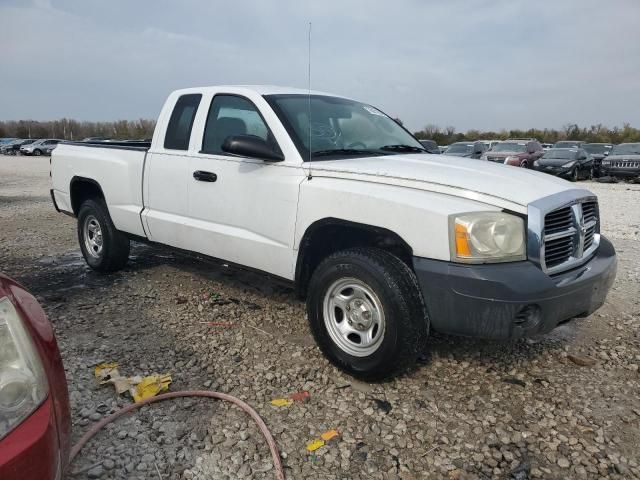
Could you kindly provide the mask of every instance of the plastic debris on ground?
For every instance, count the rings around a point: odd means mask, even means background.
[[[289,398],[276,398],[271,401],[271,405],[278,407],[286,407],[290,406],[295,402],[304,402],[308,401],[310,397],[310,393],[307,391],[300,391],[289,395]]]
[[[319,438],[316,438],[307,443],[306,448],[308,452],[313,452],[324,446],[329,442],[334,439],[340,437],[340,433],[335,429],[331,429],[322,433]]]
[[[293,400],[292,400],[288,398],[278,398],[271,400],[271,405],[272,405],[276,407],[287,407],[293,404]]]
[[[155,374],[145,377],[139,376],[125,377],[120,374],[117,363],[101,363],[94,368],[94,375],[101,385],[108,384],[113,384],[117,394],[120,395],[128,392],[136,402],[152,397],[163,391],[167,391],[172,381],[171,374]]]

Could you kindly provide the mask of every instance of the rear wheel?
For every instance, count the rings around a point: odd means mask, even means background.
[[[93,269],[100,272],[109,272],[119,270],[127,263],[130,249],[130,242],[127,236],[116,229],[111,219],[105,203],[99,199],[91,199],[85,201],[80,208],[78,216],[78,238],[82,253],[88,265]]]
[[[314,272],[309,285],[307,307],[311,330],[320,348],[330,361],[343,370],[357,377],[367,380],[379,380],[409,367],[424,350],[428,334],[428,318],[416,277],[409,267],[396,257],[385,251],[369,248],[355,248],[335,253],[323,261]]]

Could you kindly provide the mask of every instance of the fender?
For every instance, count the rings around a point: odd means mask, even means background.
[[[328,217],[313,222],[306,230],[298,246],[298,252],[295,270],[295,282],[296,288],[300,294],[306,289],[306,285],[318,263],[317,249],[313,241],[314,235],[323,229],[327,229],[327,233],[331,233],[331,230],[337,230],[348,235],[333,238],[334,242],[322,242],[321,246],[317,245],[323,253],[320,259],[335,251],[357,245],[366,245],[375,246],[393,253],[410,266],[412,265],[413,251],[407,242],[396,233],[388,229],[373,225],[360,223],[333,217]]]

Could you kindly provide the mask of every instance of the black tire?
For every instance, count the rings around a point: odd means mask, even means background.
[[[34,156],[40,156],[42,155],[42,151],[38,149],[35,149],[33,153]]]
[[[108,210],[104,201],[100,199],[90,199],[84,201],[79,210],[77,228],[79,245],[86,262],[93,270],[100,272],[112,272],[122,268],[127,264],[130,248],[130,242],[128,237],[116,229],[110,217]],[[99,227],[99,236],[101,240],[101,248],[96,247],[91,250],[91,234],[87,231],[89,224]],[[93,233],[94,244],[97,235]]]
[[[385,251],[371,248],[354,248],[335,253],[324,260],[313,273],[308,289],[307,309],[311,330],[320,349],[335,366],[356,377],[370,381],[382,380],[411,366],[424,350],[429,331],[429,319],[419,286],[415,275],[407,265],[395,256]],[[365,356],[357,356],[349,354],[333,340],[325,322],[324,305],[330,289],[342,279],[354,279],[365,284],[377,297],[381,305],[384,316],[384,330],[376,350]]]

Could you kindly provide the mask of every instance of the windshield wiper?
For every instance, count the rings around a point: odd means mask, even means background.
[[[322,156],[339,155],[354,155],[369,154],[376,153],[375,150],[359,149],[332,149],[328,150],[324,150],[316,151],[312,152],[312,157]]]
[[[404,152],[426,152],[426,149],[409,145],[399,144],[397,145],[386,145],[380,148],[380,150],[384,150]]]

